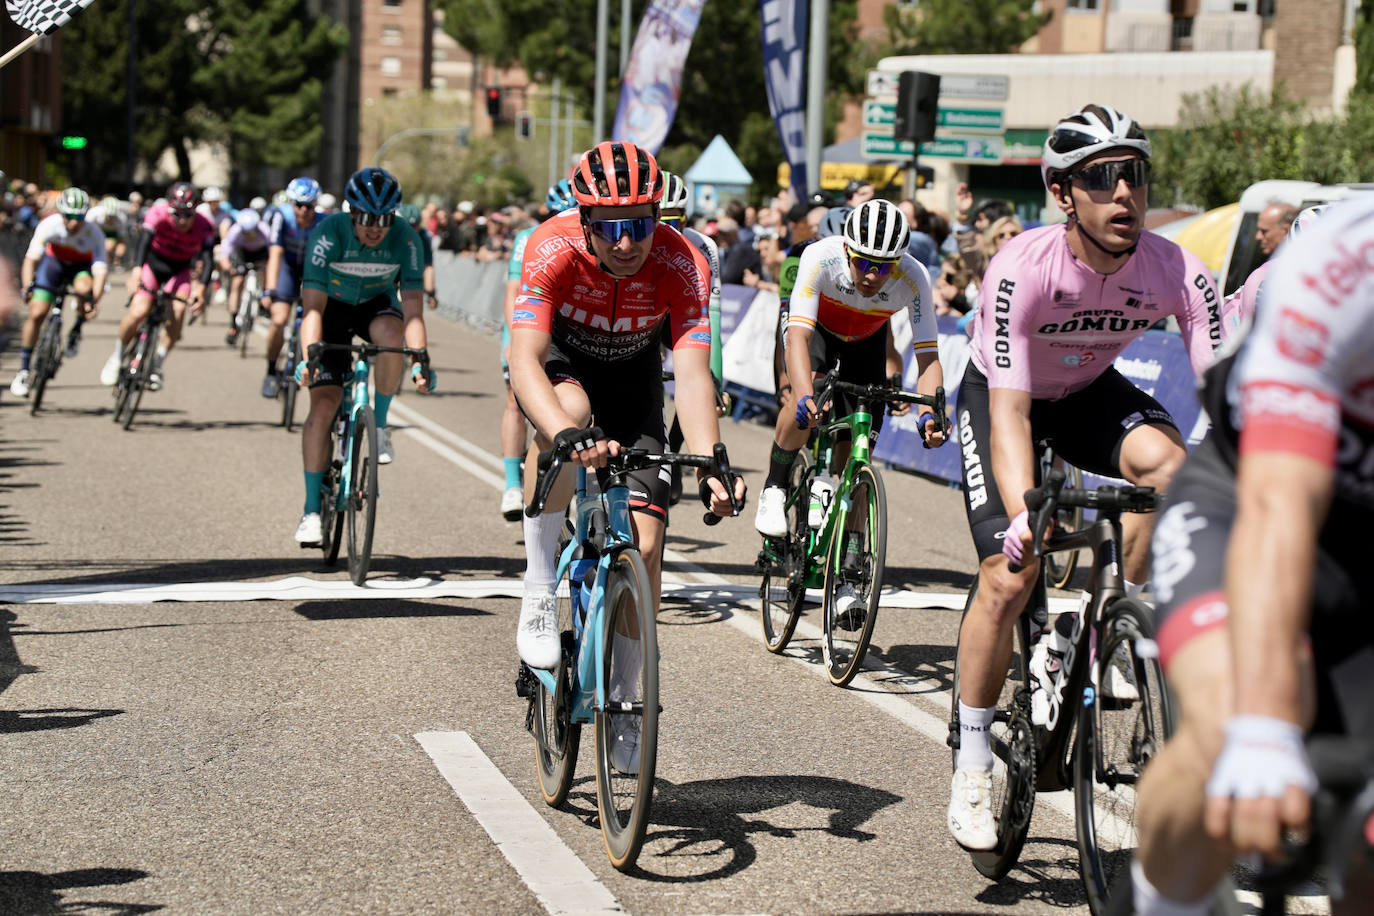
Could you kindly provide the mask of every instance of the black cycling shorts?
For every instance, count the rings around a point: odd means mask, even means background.
[[[1153,537],[1152,591],[1157,603],[1156,622],[1161,661],[1167,670],[1171,659],[1195,637],[1225,625],[1230,614],[1223,587],[1229,539],[1236,513],[1235,473],[1224,458],[1212,433],[1191,454],[1171,484],[1166,506],[1156,525]],[[1317,682],[1317,732],[1337,734],[1374,734],[1374,614],[1374,575],[1358,537],[1351,537],[1337,506],[1323,530],[1318,545],[1309,630]]]
[[[231,259],[231,263],[235,268],[247,266],[257,267],[265,265],[268,259],[269,248],[265,247],[256,251],[248,251],[238,248]]]
[[[840,368],[838,379],[857,384],[884,384],[886,380],[887,332],[885,326],[868,337],[845,341],[818,325],[814,328],[809,345],[810,360],[813,373],[827,373],[839,362]],[[828,417],[834,418],[846,416],[858,410],[858,400],[853,394],[838,392],[832,398]],[[886,410],[884,406],[873,411],[871,430],[871,446],[876,447]]]
[[[583,389],[591,405],[593,425],[600,427],[608,438],[626,446],[663,451],[667,438],[664,417],[664,392],[660,352],[656,342],[630,358],[608,363],[561,348],[552,341],[544,369],[552,384],[574,384]],[[669,467],[661,466],[633,472],[626,477],[631,510],[666,520],[671,476]]]
[[[1085,388],[1056,400],[1032,400],[1030,433],[1037,448],[1048,443],[1065,461],[1085,471],[1105,477],[1120,477],[1120,449],[1125,436],[1136,427],[1147,424],[1177,428],[1169,414],[1156,400],[1130,382],[1114,368],[1110,368]],[[963,485],[967,518],[980,561],[1002,552],[1002,537],[1010,522],[992,471],[989,394],[986,378],[970,360],[959,389],[956,413],[964,467]]]
[[[374,319],[386,316],[401,320],[403,316],[389,295],[383,294],[355,305],[329,298],[323,313],[323,327],[322,342],[348,346],[356,336],[371,344],[370,325]],[[324,352],[320,361],[320,374],[310,387],[342,386],[353,364],[353,355],[341,350]]]

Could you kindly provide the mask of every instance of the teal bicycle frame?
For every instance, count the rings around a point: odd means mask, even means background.
[[[369,387],[370,365],[364,352],[356,359],[350,374],[344,381],[343,396],[335,419],[336,439],[336,451],[334,462],[339,474],[340,483],[335,504],[335,512],[345,512],[351,495],[353,460],[352,442],[357,429],[358,415],[365,408],[370,407],[371,401]]]

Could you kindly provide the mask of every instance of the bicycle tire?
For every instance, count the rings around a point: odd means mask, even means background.
[[[349,548],[348,553],[350,578],[355,585],[363,585],[370,567],[378,490],[377,427],[371,408],[363,405],[355,419],[352,443],[351,478],[346,507]]]
[[[534,738],[536,765],[541,795],[548,806],[558,808],[565,803],[571,788],[581,741],[581,725],[571,721],[571,667],[577,655],[571,599],[566,596],[557,596],[557,621],[563,649],[558,669],[554,672],[556,691],[551,695],[541,681],[535,680],[535,694],[531,698],[531,730]],[[558,554],[560,557],[569,538],[566,529],[560,537]],[[570,588],[579,587],[569,576],[565,576]]]
[[[129,373],[127,361],[122,356],[118,375],[114,389],[115,406],[112,419],[117,424],[122,421],[123,413],[126,408],[131,391],[131,379]]]
[[[1104,607],[1098,633],[1099,655],[1092,661],[1098,672],[1097,687],[1086,685],[1079,707],[1073,766],[1076,835],[1082,879],[1093,916],[1105,916],[1110,888],[1129,863],[1136,839],[1134,820],[1135,785],[1147,765],[1173,731],[1172,709],[1153,636],[1152,611],[1136,599],[1120,598]],[[1118,693],[1132,687],[1137,697],[1109,697],[1102,685],[1114,682]]]
[[[887,534],[885,490],[881,475],[872,465],[862,464],[856,468],[847,501],[849,505],[842,529],[837,527],[835,542],[831,547],[826,565],[823,602],[822,647],[826,670],[831,683],[839,687],[847,686],[862,668],[876,622],[881,594]],[[856,631],[842,627],[836,615],[835,598],[838,590],[845,582],[854,586],[864,606],[863,618]],[[846,535],[863,537],[858,554],[860,565],[857,570],[844,570]]]
[[[289,434],[294,430],[294,410],[300,386],[296,383],[294,371],[296,366],[300,361],[299,346],[299,340],[293,336],[287,351],[290,355],[282,376],[281,389],[284,399],[282,425]]]
[[[241,297],[236,321],[239,331],[237,338],[238,347],[241,358],[246,358],[248,346],[248,340],[253,326],[256,304],[253,300],[248,275],[245,275],[244,283],[240,293]]]
[[[967,850],[973,865],[980,874],[995,881],[1005,876],[1016,865],[1028,834],[1035,802],[1037,765],[1034,732],[1030,717],[1028,625],[1024,613],[1016,622],[1012,657],[1009,662],[1008,675],[998,702],[997,715],[990,729],[990,743],[994,759],[992,786],[992,802],[997,824],[997,845],[991,850]],[[950,744],[952,751],[952,770],[957,768],[959,725],[959,688],[958,645],[957,641],[951,692]],[[976,579],[960,617],[966,616],[977,592]]]
[[[1080,550],[1046,553],[1043,559],[1046,584],[1055,589],[1067,589],[1077,566]],[[1083,526],[1084,509],[1080,506],[1069,509],[1061,508],[1056,515],[1056,525],[1062,530],[1080,530]],[[1065,463],[1063,469],[1066,475],[1064,488],[1079,488],[1082,484],[1082,474],[1076,467]]]
[[[321,519],[322,533],[324,540],[321,545],[323,550],[325,565],[332,567],[337,561],[343,538],[343,531],[345,520],[345,513],[339,511],[338,506],[341,483],[341,476],[339,470],[331,466],[327,471],[322,486]]]
[[[32,380],[30,395],[30,413],[35,416],[40,408],[48,380],[55,374],[60,361],[60,317],[53,313],[54,309],[60,312],[62,302],[58,301],[53,303],[43,325],[38,343],[34,350],[30,376]]]
[[[604,845],[612,865],[621,872],[633,867],[642,847],[650,816],[656,760],[659,707],[658,656],[653,596],[644,562],[636,550],[627,549],[617,553],[608,573],[603,605],[602,664],[607,691],[605,707],[597,711],[595,718],[597,803]],[[617,731],[629,717],[639,718],[639,765],[634,773],[620,772],[611,761]],[[619,664],[635,664],[633,657],[621,663],[613,634],[638,635],[639,675],[634,691],[638,696],[616,695],[626,687],[615,684]],[[637,708],[625,711],[612,710],[613,703],[633,703]]]
[[[148,381],[156,355],[156,346],[158,326],[148,328],[147,334],[141,335],[136,345],[131,363],[131,368],[128,381],[129,387],[128,397],[122,422],[123,429],[130,430],[144,392],[148,385]]]
[[[779,653],[786,648],[795,631],[805,598],[805,578],[807,561],[806,546],[809,533],[807,522],[811,458],[807,451],[803,450],[798,453],[789,473],[786,494],[793,504],[787,509],[789,534],[784,544],[779,544],[776,538],[767,538],[783,555],[783,565],[768,564],[763,571],[759,592],[761,626],[766,647],[770,652]]]

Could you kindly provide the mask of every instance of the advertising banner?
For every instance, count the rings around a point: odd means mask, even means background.
[[[791,186],[798,200],[804,200],[808,193],[805,129],[806,82],[806,63],[809,10],[809,0],[760,0],[763,28],[762,35],[766,90],[770,109],[790,170]]]
[[[682,74],[686,58],[706,0],[655,0],[647,10],[636,35],[627,67],[612,133],[613,139],[634,143],[655,154],[659,151],[674,120],[680,96]]]

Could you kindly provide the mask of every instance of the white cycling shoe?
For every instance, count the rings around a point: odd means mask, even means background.
[[[117,352],[109,357],[103,367],[100,374],[100,381],[103,386],[113,386],[118,380],[121,362],[121,354]]]
[[[505,489],[502,496],[500,506],[501,514],[506,521],[519,521],[524,510],[523,493],[522,488],[518,486],[513,486]]]
[[[378,444],[377,465],[386,465],[392,463],[395,459],[395,454],[391,439],[389,427],[378,427]]]
[[[768,537],[785,537],[788,533],[788,529],[785,509],[786,503],[786,494],[782,487],[768,486],[759,493],[755,522],[756,531]]]
[[[952,836],[961,847],[971,850],[991,850],[997,845],[996,824],[991,808],[991,771],[976,769],[962,769],[955,772],[951,787],[951,796],[947,814],[947,826]]]
[[[26,369],[21,369],[16,374],[9,387],[12,394],[18,397],[27,397],[30,391],[30,370]]]
[[[642,723],[638,716],[630,715],[610,715],[610,727],[613,741],[610,753],[611,766],[620,773],[628,775],[637,775],[640,767],[640,743]]]
[[[556,596],[550,592],[526,594],[522,600],[521,612],[517,632],[517,651],[522,661],[529,667],[550,670],[556,668],[561,657],[561,639],[558,632]]]
[[[321,516],[318,512],[304,514],[296,530],[294,537],[296,541],[304,546],[319,546],[323,541],[323,532]]]

